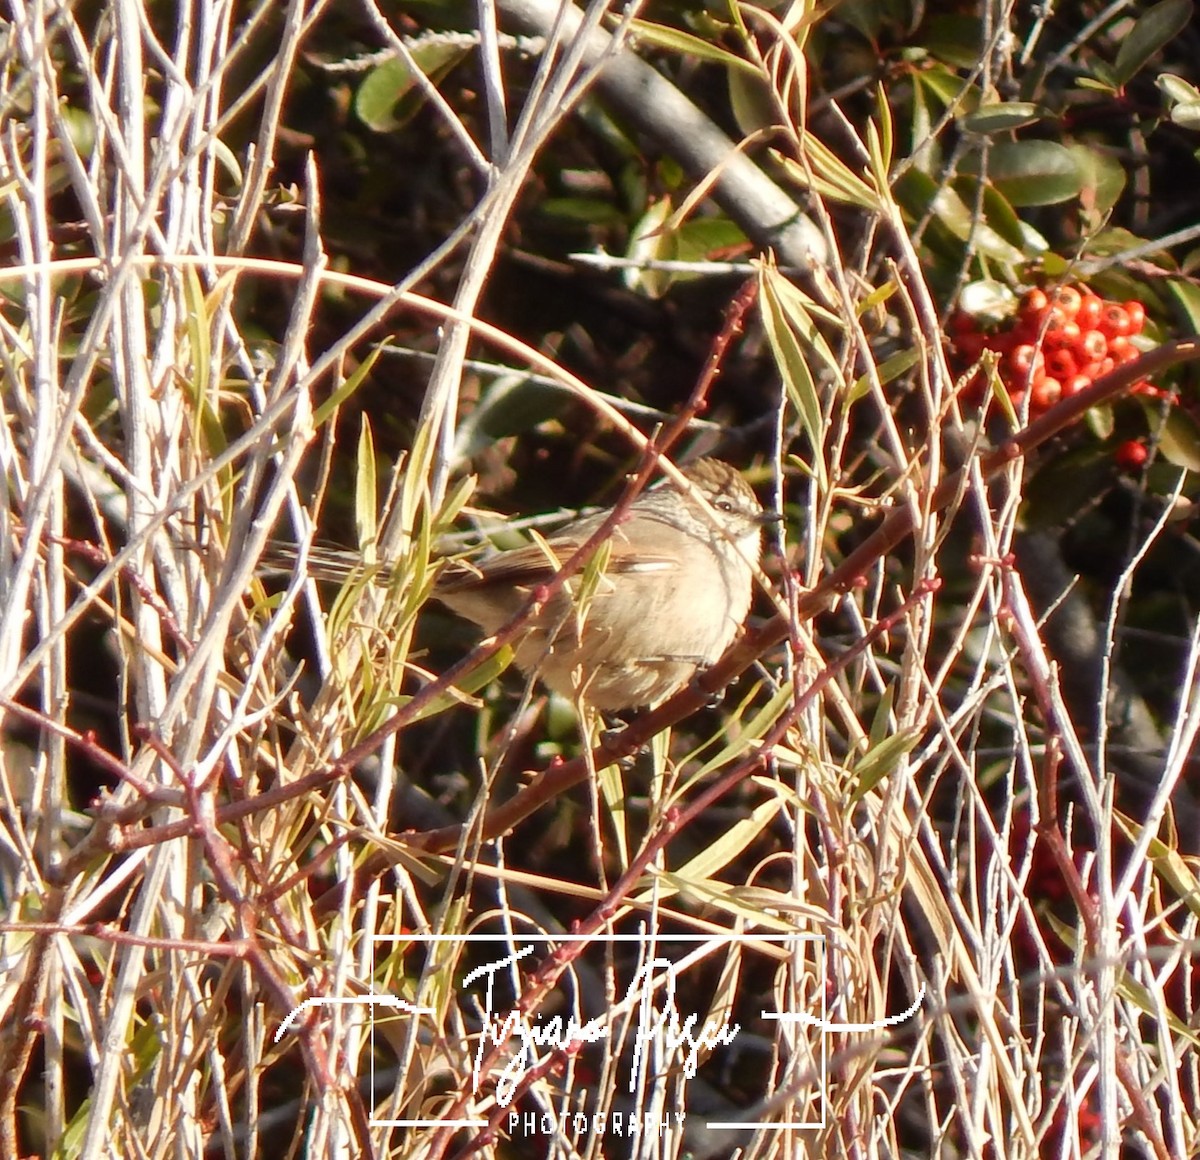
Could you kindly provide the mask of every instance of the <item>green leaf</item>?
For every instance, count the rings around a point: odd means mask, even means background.
[[[416,113],[421,103],[420,99],[406,100],[409,95],[419,96],[414,75],[403,60],[394,57],[369,72],[359,88],[355,98],[355,111],[364,124],[378,132],[389,132],[401,127]],[[419,45],[412,49],[412,57],[425,76],[437,83],[468,51],[460,45],[433,42]]]
[[[1024,225],[1010,202],[998,188],[989,183],[985,185],[983,193],[983,221],[1000,237],[1024,253],[1029,244]],[[964,191],[964,201],[973,205],[975,191],[971,188],[969,197]]]
[[[313,421],[314,428],[318,428],[325,423],[334,412],[363,384],[385,345],[385,343],[374,348],[350,376],[340,384],[324,402],[314,410]]]
[[[784,805],[780,798],[770,798],[754,807],[749,815],[730,826],[713,842],[707,845],[687,862],[673,871],[672,878],[681,884],[706,883],[731,863],[744,855],[747,848],[770,823]],[[664,892],[660,887],[635,899],[635,903],[648,901],[652,896],[669,897],[671,892]]]
[[[806,357],[810,353],[817,356],[831,373],[839,387],[844,386],[839,363],[816,326],[813,315],[820,308],[772,267],[764,266],[760,274],[760,308],[765,329],[790,402],[794,406],[815,452],[822,448],[824,437],[822,410],[814,379]],[[814,466],[820,480],[824,483],[823,456],[814,454]]]
[[[684,261],[709,260],[715,251],[726,250],[745,244],[746,236],[737,225],[725,217],[692,218],[683,223],[673,234],[674,251],[676,259]],[[687,278],[692,275],[680,275]]]
[[[370,425],[367,415],[363,412],[357,454],[357,468],[355,480],[355,519],[358,542],[365,550],[364,563],[374,563],[374,549],[377,533],[376,519],[377,501],[376,459]]]
[[[890,188],[890,175],[894,159],[895,141],[895,123],[887,93],[881,84],[876,91],[876,121],[878,125],[878,151],[881,158],[881,166],[876,178],[878,187],[882,190]],[[868,127],[874,133],[875,121]]]
[[[938,100],[943,108],[962,105],[967,113],[974,110],[979,101],[979,94],[977,89],[967,83],[955,72],[942,66],[935,66],[914,75],[913,81],[917,82]]]
[[[1175,897],[1181,900],[1192,914],[1200,917],[1200,885],[1184,857],[1174,848],[1156,837],[1151,840],[1147,853],[1157,875],[1166,883]],[[1117,821],[1131,842],[1140,837],[1143,825],[1118,814]]]
[[[1125,168],[1112,155],[1077,142],[1067,146],[1075,160],[1081,176],[1080,198],[1084,210],[1094,222],[1098,223],[1106,218],[1125,188],[1126,178]]]
[[[959,296],[958,307],[976,318],[980,324],[986,327],[997,326],[1014,315],[1018,304],[1017,296],[1007,284],[993,279],[978,279],[965,285]]]
[[[1118,87],[1123,87],[1163,48],[1188,27],[1193,13],[1192,0],[1163,0],[1144,11],[1122,42],[1112,69],[1113,78]]]
[[[1169,115],[1172,122],[1186,129],[1193,130],[1200,129],[1200,100],[1176,104],[1172,109]]]
[[[1167,414],[1165,421],[1158,433],[1159,451],[1170,464],[1200,473],[1200,430],[1193,419],[1178,407],[1171,407]]]
[[[914,347],[894,353],[876,366],[876,373],[882,386],[886,385],[908,371],[920,361],[921,351]],[[858,378],[850,389],[850,401],[855,401],[867,393],[870,383],[869,375],[865,374]]]
[[[186,324],[193,376],[194,403],[198,408],[208,402],[208,393],[211,380],[212,358],[209,329],[209,318],[203,290],[198,273],[194,267],[188,267],[184,276],[184,291],[187,313]]]
[[[936,218],[957,241],[970,243],[973,249],[988,257],[1007,265],[1021,265],[1025,260],[1024,251],[1009,242],[986,222],[979,220],[973,210],[949,184],[935,182],[929,175],[914,169],[909,169],[896,185],[896,196],[910,216],[916,218],[931,210]]]
[[[1155,84],[1172,105],[1183,104],[1200,101],[1200,90],[1179,76],[1169,73],[1162,73],[1156,79]]]
[[[1114,75],[1110,67],[1102,61],[1094,60],[1091,64],[1092,76],[1080,76],[1075,80],[1076,87],[1093,92],[1099,92],[1111,97],[1117,94],[1119,87],[1116,82]]]
[[[1034,530],[1058,527],[1074,518],[1100,495],[1111,481],[1112,471],[1111,454],[1092,442],[1045,460],[1027,483],[1025,489],[1022,518],[1027,528]]]
[[[96,146],[96,135],[94,118],[83,109],[70,104],[64,104],[61,108],[61,114],[73,147],[81,158],[91,158]]]
[[[857,803],[881,781],[918,742],[920,735],[919,731],[912,730],[896,733],[873,746],[853,767],[857,783],[851,795],[851,804]]]
[[[743,135],[749,135],[777,125],[779,118],[779,112],[773,101],[770,87],[761,75],[750,75],[739,71],[728,73],[728,89],[731,109],[736,123]]]
[[[766,705],[756,711],[751,719],[736,730],[728,730],[722,733],[723,744],[719,751],[709,757],[679,785],[677,793],[682,795],[692,786],[740,757],[769,731],[781,715],[792,705],[792,692],[785,687],[776,691]]]
[[[1177,312],[1184,319],[1190,334],[1200,334],[1200,288],[1190,282],[1179,279],[1170,279],[1167,283],[1167,289],[1176,306]]]
[[[771,155],[797,184],[805,188],[810,188],[827,199],[844,203],[872,212],[880,212],[880,200],[874,188],[853,170],[838,158],[834,152],[809,133],[803,136],[804,153],[808,163],[808,168],[778,151],[772,150]]]
[[[895,294],[898,288],[896,282],[889,280],[871,291],[858,305],[856,313],[859,318],[863,317],[889,299]]]
[[[598,791],[611,820],[611,830],[616,846],[614,853],[619,865],[628,866],[630,861],[629,848],[627,805],[627,795],[620,765],[612,764],[598,770],[596,776]]]
[[[868,753],[884,742],[889,735],[891,727],[891,714],[894,707],[895,684],[888,684],[884,689],[873,714],[869,731],[868,746]]]
[[[1084,181],[1078,163],[1069,149],[1059,143],[1045,140],[994,143],[987,155],[986,177],[1016,207],[1056,204],[1078,196]],[[968,169],[979,173],[981,157],[976,156]]]
[[[537,205],[536,212],[542,218],[565,222],[582,223],[598,226],[615,226],[624,224],[624,217],[613,203],[600,198],[590,197],[559,197],[545,199]]]
[[[934,16],[929,20],[922,39],[929,52],[955,68],[973,69],[978,66],[984,40],[982,24],[978,16],[964,14],[948,13]]]
[[[934,120],[933,105],[941,100],[935,88],[926,84],[924,74],[917,72],[912,77],[911,117],[909,128],[911,151],[909,158],[911,165],[928,175],[940,170],[942,165],[942,153],[938,139],[931,133]]]
[[[492,683],[512,664],[514,653],[511,647],[505,645],[488,659],[470,670],[453,688],[436,697],[412,718],[413,723],[433,717],[462,702],[464,695],[470,696]],[[412,698],[407,695],[385,697],[383,704],[403,708]],[[360,735],[365,735],[370,729],[360,727]]]
[[[1092,407],[1085,416],[1088,429],[1094,434],[1099,441],[1106,441],[1111,438],[1115,429],[1115,421],[1111,405],[1106,404]],[[1094,494],[1099,494],[1103,487],[1095,489]]]
[[[673,254],[670,233],[666,227],[672,213],[670,199],[664,198],[651,204],[633,227],[625,256],[632,260],[646,262],[672,258]],[[669,274],[661,270],[631,267],[622,271],[622,279],[629,289],[640,291],[652,299],[662,298],[670,286]]]
[[[636,19],[629,22],[636,41],[646,42],[690,58],[708,61],[749,75],[760,76],[760,70],[753,63],[693,34],[678,29],[644,20]]]
[[[967,131],[985,135],[1014,130],[1041,120],[1045,114],[1042,107],[1032,102],[1006,102],[981,105],[976,111],[961,118],[960,123],[961,128]]]
[[[500,375],[482,390],[478,402],[461,420],[455,432],[454,450],[455,460],[472,458],[492,446],[501,439],[529,432],[542,423],[560,416],[571,403],[569,393],[561,386],[540,381],[523,372],[516,371]]]

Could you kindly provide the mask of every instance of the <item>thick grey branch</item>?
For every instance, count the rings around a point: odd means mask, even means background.
[[[758,245],[772,249],[782,265],[804,268],[827,261],[827,245],[819,229],[783,191],[704,114],[659,73],[627,49],[611,59],[601,72],[597,87],[607,102],[637,127],[653,137],[696,181],[718,172],[712,196]],[[559,17],[559,0],[499,0],[498,7],[511,23],[532,34],[548,35]],[[610,36],[596,28],[587,35],[586,61],[591,64],[608,51]],[[563,18],[567,36],[575,35],[583,19],[578,9],[569,4]]]

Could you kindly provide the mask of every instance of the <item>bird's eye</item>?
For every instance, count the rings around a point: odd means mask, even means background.
[[[719,511],[728,513],[734,511],[734,506],[731,500],[727,499],[718,499],[714,505],[715,509]]]

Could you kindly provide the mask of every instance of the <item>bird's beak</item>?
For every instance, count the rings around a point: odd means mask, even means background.
[[[782,522],[784,518],[782,514],[772,511],[765,511],[757,517],[757,523],[761,526],[765,527],[774,525]]]

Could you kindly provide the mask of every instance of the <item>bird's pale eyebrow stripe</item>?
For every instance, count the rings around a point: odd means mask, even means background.
[[[618,571],[624,573],[650,573],[674,570],[678,566],[676,561],[665,559],[656,560],[624,561],[617,562],[608,569],[612,571]]]

